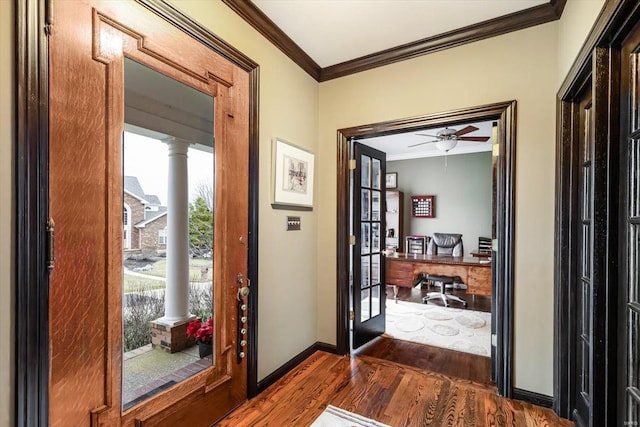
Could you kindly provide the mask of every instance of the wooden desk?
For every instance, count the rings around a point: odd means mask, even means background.
[[[412,287],[419,273],[452,276],[459,276],[467,286],[467,293],[489,296],[491,295],[491,263],[478,258],[469,258],[433,255],[411,254],[398,253],[386,257],[386,283],[390,285],[408,287]]]

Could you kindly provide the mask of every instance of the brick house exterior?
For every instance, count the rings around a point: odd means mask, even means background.
[[[125,257],[140,254],[144,256],[155,256],[164,254],[166,250],[167,207],[161,205],[160,199],[155,195],[145,194],[137,178],[132,176],[125,176],[124,181],[123,231]]]

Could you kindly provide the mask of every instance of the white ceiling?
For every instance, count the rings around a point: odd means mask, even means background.
[[[549,3],[549,0],[253,0],[254,4],[282,29],[288,36],[322,67],[326,67],[400,45],[412,42],[542,4]]]
[[[424,133],[434,135],[445,128],[441,127],[413,131],[399,134],[362,139],[358,139],[358,142],[386,153],[386,161],[402,160],[429,157],[443,156],[445,153],[437,149],[435,144],[425,144],[414,147],[409,147],[409,145],[417,144],[423,142],[437,139],[416,134]],[[446,154],[452,155],[491,151],[492,149],[492,139],[486,142],[480,142],[458,141],[457,145]],[[492,121],[487,121],[483,122],[475,122],[452,126],[448,128],[459,130],[469,125],[476,126],[479,130],[466,134],[465,136],[492,136]]]

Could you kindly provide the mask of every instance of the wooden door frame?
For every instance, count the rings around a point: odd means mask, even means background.
[[[619,118],[620,44],[640,17],[640,6],[636,0],[608,0],[604,5],[577,57],[557,94],[556,165],[556,202],[554,286],[554,411],[567,419],[573,410],[572,395],[573,391],[572,360],[576,355],[571,343],[574,338],[575,321],[571,318],[574,311],[575,293],[567,284],[574,280],[576,272],[576,241],[572,231],[577,220],[577,197],[576,176],[577,136],[573,120],[577,97],[587,84],[591,84],[594,107],[595,150],[602,160],[596,167],[602,169],[599,176],[606,179],[596,180],[594,190],[599,200],[603,201],[594,213],[604,220],[596,225],[601,232],[598,250],[602,258],[594,260],[594,268],[598,269],[598,280],[594,280],[594,293],[598,295],[597,309],[602,315],[593,322],[596,344],[594,363],[598,365],[597,376],[594,380],[594,425],[615,424],[618,365],[618,323],[616,319],[618,275],[618,211]]]
[[[515,178],[516,100],[427,115],[341,129],[337,131],[337,286],[337,354],[349,354],[349,259],[350,247],[348,237],[350,233],[349,222],[350,188],[349,179],[350,175],[348,167],[350,142],[352,138],[388,135],[431,127],[438,127],[485,120],[497,120],[499,133],[498,142],[500,159],[493,190],[497,201],[496,236],[498,243],[498,250],[495,262],[497,274],[496,281],[498,291],[496,296],[497,314],[503,321],[504,328],[497,330],[497,389],[499,394],[506,397],[513,397],[513,292],[515,212]]]
[[[49,14],[51,5],[48,0],[16,0],[16,19],[15,23],[16,45],[16,157],[15,161],[17,232],[16,247],[15,364],[15,417],[17,426],[48,426],[48,393],[49,358],[48,314],[49,282],[47,268],[48,243],[46,229],[49,202],[48,121],[48,30],[55,23]],[[248,73],[249,77],[249,196],[248,275],[251,285],[249,297],[249,330],[247,356],[247,390],[249,397],[257,395],[258,235],[258,217],[259,143],[258,123],[259,65],[205,28],[170,5],[160,0],[134,0],[146,8]]]

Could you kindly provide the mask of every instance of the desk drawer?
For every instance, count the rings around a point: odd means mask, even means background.
[[[491,267],[477,267],[473,266],[469,267],[468,282],[467,284],[468,288],[467,292],[478,295],[491,296],[492,285],[491,276]]]
[[[413,272],[413,267],[412,263],[391,260],[387,258],[386,261],[386,283],[392,285],[412,287],[414,279]]]

